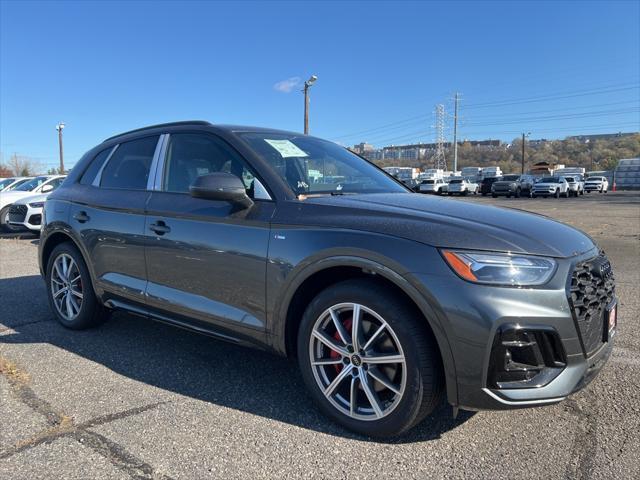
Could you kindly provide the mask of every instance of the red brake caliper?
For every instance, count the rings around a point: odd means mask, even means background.
[[[352,316],[342,321],[346,331],[351,334],[352,322]],[[332,349],[330,352],[330,358],[335,359],[340,358],[340,354]],[[342,363],[333,365],[337,373],[340,373],[344,366]],[[333,338],[342,344],[342,340],[337,330],[333,336]]]

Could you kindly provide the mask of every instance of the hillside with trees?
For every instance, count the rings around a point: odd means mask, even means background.
[[[620,159],[640,157],[640,133],[634,135],[595,140],[587,143],[571,138],[562,140],[552,140],[540,142],[526,142],[526,155],[525,170],[529,169],[534,163],[542,161],[563,164],[567,166],[579,166],[591,170],[614,170]],[[519,172],[521,168],[522,148],[521,138],[517,138],[509,145],[498,147],[473,146],[468,142],[460,143],[458,149],[458,168],[469,166],[480,166],[497,165],[505,172]],[[430,168],[429,154],[426,159],[418,162],[410,160],[401,160],[377,162],[383,166],[397,165],[402,166],[419,166],[423,168]],[[446,154],[447,165],[451,169],[453,153],[451,149],[447,149]]]

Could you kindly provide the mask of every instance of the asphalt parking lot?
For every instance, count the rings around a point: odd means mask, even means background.
[[[455,421],[445,405],[405,437],[384,442],[356,436],[327,421],[310,402],[293,362],[132,316],[117,313],[99,329],[80,332],[67,331],[55,322],[46,301],[44,285],[37,271],[37,238],[30,235],[0,237],[0,479],[73,478],[386,478],[640,478],[640,277],[640,192],[618,192],[567,199],[512,199],[475,196],[451,199],[517,208],[551,216],[588,232],[604,248],[613,264],[620,301],[619,326],[614,353],[599,377],[581,392],[556,406],[506,412],[462,412]]]

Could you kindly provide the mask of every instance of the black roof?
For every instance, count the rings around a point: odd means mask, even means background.
[[[140,132],[157,128],[177,126],[188,125],[195,125],[212,126],[211,122],[199,120],[194,120],[192,121],[182,121],[159,124],[154,125],[140,128],[124,132],[110,137],[104,140],[103,143],[113,139],[133,133]]]
[[[212,124],[211,122],[200,120],[192,120],[190,121],[181,121],[158,124],[127,131],[110,137],[104,140],[103,143],[109,141],[134,133],[142,132],[159,128],[173,127],[178,126],[200,126],[213,127],[220,130],[225,130],[233,132],[253,132],[289,134],[296,135],[301,135],[300,133],[265,127],[259,127],[223,124]]]

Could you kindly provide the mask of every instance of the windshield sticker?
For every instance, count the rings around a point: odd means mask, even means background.
[[[275,149],[283,158],[294,157],[307,157],[308,155],[302,150],[292,142],[288,140],[283,140],[265,139],[265,141]]]

